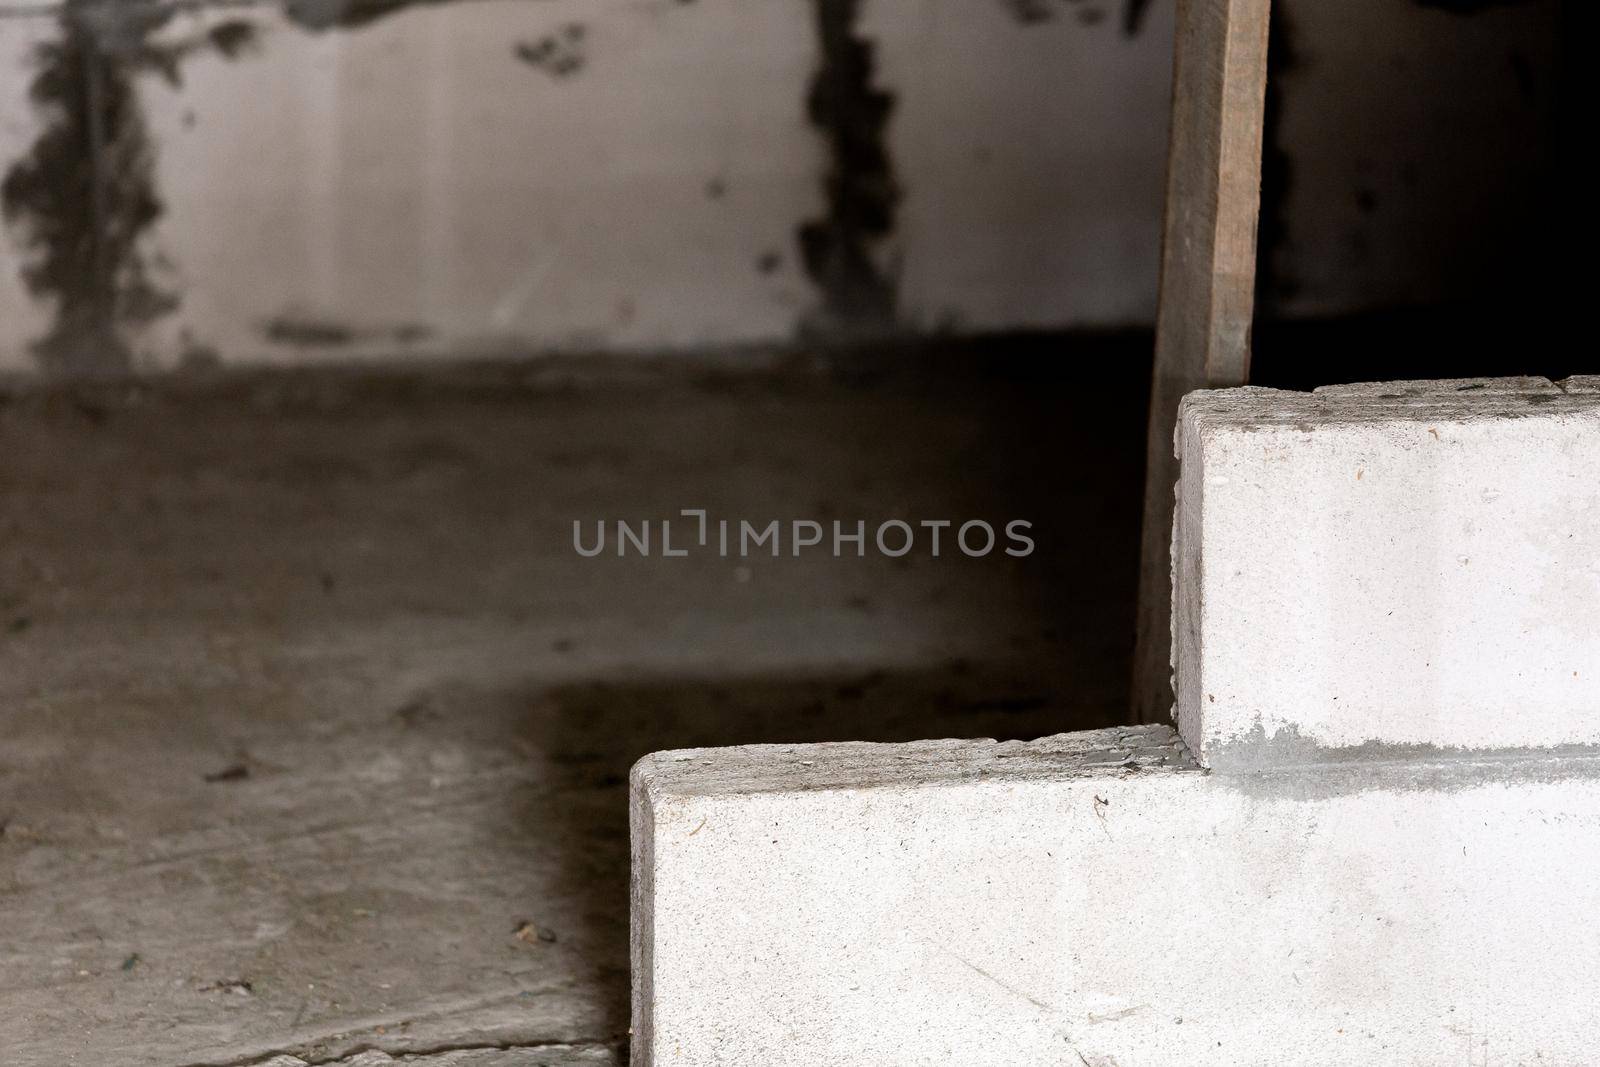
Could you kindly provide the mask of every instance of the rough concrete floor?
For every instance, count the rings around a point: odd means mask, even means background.
[[[164,1065],[388,1062],[385,1053],[432,1065],[610,1064],[625,1056],[628,1016],[625,773],[634,758],[655,748],[756,741],[1034,735],[1118,721],[1130,654],[1145,348],[1107,345],[1019,352],[975,365],[957,357],[851,379],[801,366],[741,372],[702,366],[549,362],[413,373],[297,372],[0,394],[0,1045],[6,1065]],[[732,518],[1031,518],[1039,550],[1029,559],[579,559],[570,546],[571,519],[666,517],[695,505]]]

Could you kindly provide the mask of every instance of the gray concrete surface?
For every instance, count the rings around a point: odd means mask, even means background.
[[[1130,653],[1140,439],[1140,362],[1121,350],[1051,346],[1010,361],[929,360],[938,370],[840,378],[806,365],[742,372],[690,364],[548,362],[386,375],[339,372],[163,379],[136,386],[0,391],[0,1040],[8,1067],[360,1064],[581,1065],[615,1062],[628,1040],[626,768],[646,751],[717,744],[964,736],[1029,737],[1118,721]],[[753,518],[1030,517],[1040,546],[1029,559],[577,559],[570,546],[571,519],[660,517],[694,505]],[[1126,364],[1125,383],[1092,371]]]

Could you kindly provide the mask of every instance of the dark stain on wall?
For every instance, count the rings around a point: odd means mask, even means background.
[[[1050,0],[1001,0],[1003,6],[1014,19],[1023,24],[1035,24],[1053,20],[1055,13]]]
[[[285,313],[267,320],[261,327],[263,337],[274,343],[293,347],[304,348],[349,345],[356,340],[356,331],[351,327],[339,322],[289,313]]]
[[[255,50],[259,43],[259,37],[253,24],[240,19],[234,19],[213,26],[205,36],[207,42],[222,55],[230,60],[239,58]]]
[[[308,30],[347,29],[361,27],[405,8],[448,2],[452,0],[284,0],[283,11],[288,20]]]
[[[57,16],[59,36],[36,47],[33,57],[39,69],[29,87],[29,99],[46,122],[26,155],[11,164],[0,183],[0,217],[17,232],[28,259],[21,276],[30,294],[53,303],[54,319],[47,333],[31,346],[42,370],[55,374],[88,376],[124,373],[131,368],[131,335],[177,306],[178,297],[155,283],[140,244],[164,210],[153,181],[154,152],[134,87],[135,75],[150,70],[177,84],[181,60],[200,50],[214,50],[232,59],[254,44],[254,28],[240,20],[221,23],[201,35],[156,43],[153,36],[170,22],[176,8],[156,0],[66,0]]]
[[[363,343],[377,342],[387,344],[410,345],[425,341],[433,336],[433,329],[423,324],[410,322],[384,326],[360,327],[326,317],[290,309],[268,319],[260,325],[262,336],[270,342],[288,347],[304,349],[331,348]]]
[[[873,251],[893,230],[895,209],[900,197],[884,137],[894,104],[893,95],[874,86],[874,48],[855,31],[863,0],[814,0],[821,61],[807,96],[807,116],[828,143],[830,158],[824,185],[828,214],[801,225],[797,238],[806,273],[823,294],[822,308],[804,325],[806,331],[850,335],[887,331],[895,322],[895,283],[876,262]]]
[[[1144,22],[1149,6],[1149,0],[1126,0],[1123,9],[1122,28],[1125,35],[1131,37],[1137,36],[1144,27]]]
[[[1078,23],[1087,26],[1097,25],[1105,20],[1107,13],[1104,7],[1082,0],[1001,0],[1002,7],[1021,25],[1034,25],[1054,21],[1060,9],[1073,10]]]
[[[573,22],[564,26],[558,31],[535,40],[517,42],[512,51],[517,59],[558,79],[567,77],[580,71],[587,61],[583,48],[586,32],[584,24]]]
[[[116,376],[130,371],[138,331],[177,308],[181,298],[152,277],[164,262],[143,249],[145,239],[165,210],[155,184],[155,148],[139,106],[136,80],[149,72],[180,86],[183,61],[198,52],[212,52],[232,61],[251,53],[260,42],[256,26],[246,18],[226,18],[188,36],[170,33],[175,16],[213,6],[204,0],[63,0],[51,15],[60,28],[57,37],[36,47],[32,56],[38,70],[29,88],[30,101],[45,122],[27,154],[13,163],[0,180],[0,218],[13,231],[27,258],[21,274],[28,293],[52,305],[54,319],[46,334],[30,346],[42,371],[65,376]],[[358,28],[406,8],[450,0],[284,0],[282,10],[289,22],[310,31]],[[557,78],[582,69],[585,26],[572,22],[545,39],[516,45],[514,55]],[[336,345],[364,339],[371,333],[281,317],[262,327],[269,339],[289,345]],[[426,335],[426,328],[408,325],[381,332],[390,339],[408,344]]]

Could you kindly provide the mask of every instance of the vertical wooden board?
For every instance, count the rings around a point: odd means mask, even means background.
[[[1178,0],[1164,237],[1150,412],[1132,717],[1136,722],[1165,720],[1172,704],[1170,649],[1170,538],[1177,470],[1173,437],[1178,401],[1192,389],[1241,385],[1248,380],[1270,0]]]

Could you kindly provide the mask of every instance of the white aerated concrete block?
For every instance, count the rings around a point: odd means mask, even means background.
[[[710,1067],[1199,1067],[1600,1063],[1600,776],[1595,758],[1391,761],[1227,775],[1195,769],[1167,727],[1150,726],[1019,743],[931,742],[893,746],[854,744],[702,750],[650,755],[634,769],[634,1065]]]
[[[1302,395],[1250,388],[1195,394],[1182,403],[1174,575],[1178,734],[1160,725],[1065,735],[1029,744],[962,741],[711,749],[650,755],[633,770],[635,1067],[912,1067],[1079,1067],[1600,1064],[1600,613],[1600,388],[1592,378],[1349,385]]]
[[[1339,386],[1309,394],[1250,388],[1194,393],[1182,401],[1177,440],[1181,464],[1174,552],[1174,662],[1179,732],[1204,765],[1223,768],[1346,757],[1359,746],[1408,745],[1460,749],[1539,749],[1600,743],[1600,395],[1589,378],[1554,385],[1540,378]]]

